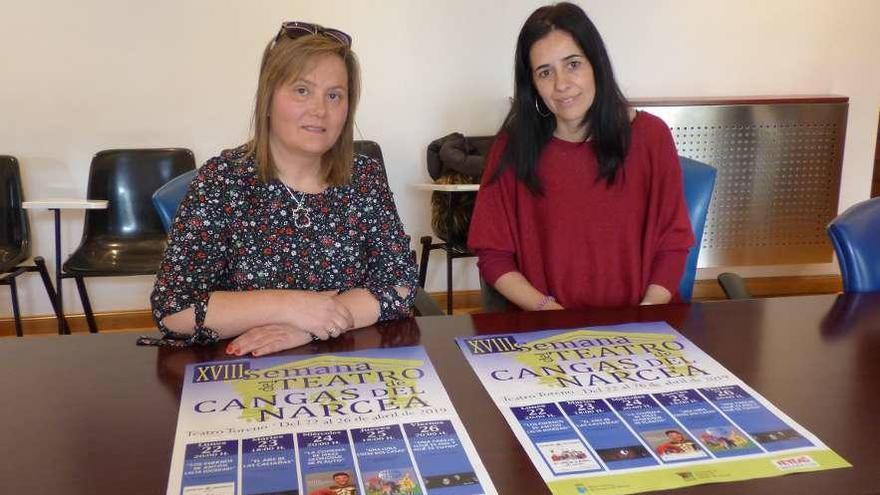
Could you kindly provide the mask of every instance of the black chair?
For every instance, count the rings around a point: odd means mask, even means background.
[[[15,157],[3,155],[0,159],[0,205],[2,209],[0,215],[0,285],[8,285],[10,288],[16,335],[23,336],[17,290],[16,277],[29,272],[38,272],[42,279],[54,311],[60,322],[65,322],[58,308],[57,298],[43,258],[35,257],[32,265],[25,262],[30,256],[29,224],[26,212],[22,207],[23,199],[21,179],[18,161]]]
[[[108,208],[104,210],[87,210],[80,245],[63,265],[63,278],[75,278],[90,332],[98,332],[84,280],[87,277],[154,275],[162,258],[167,238],[162,222],[153,207],[151,198],[154,191],[176,176],[195,169],[194,155],[190,150],[178,148],[159,149],[126,149],[101,151],[92,158],[88,184],[87,199],[108,199]]]
[[[740,275],[730,272],[725,272],[717,275],[717,280],[723,291],[728,299],[749,299],[753,297],[744,280]]]
[[[419,263],[419,287],[425,287],[429,258],[432,251],[438,249],[444,251],[446,255],[446,288],[447,314],[452,314],[453,306],[453,259],[475,257],[475,253],[471,252],[466,245],[466,240],[453,239],[453,214],[459,207],[464,198],[469,198],[472,204],[477,192],[432,192],[432,206],[436,207],[436,202],[441,196],[446,208],[446,215],[443,221],[445,225],[445,232],[441,232],[438,225],[434,225],[435,234],[441,241],[435,243],[432,236],[424,236],[420,237],[421,251]],[[442,177],[444,158],[456,160],[467,160],[467,155],[462,151],[457,149],[449,155],[444,155],[442,147],[435,147],[436,141],[427,148],[427,161],[429,173],[435,180]],[[480,156],[485,157],[496,136],[468,136],[464,138],[470,147]]]
[[[415,312],[417,316],[431,316],[443,314],[440,308],[437,304],[424,290],[421,286],[417,286],[414,304]],[[354,146],[355,153],[366,155],[375,160],[380,164],[382,172],[387,180],[387,174],[381,149],[377,142],[369,141],[355,141]]]
[[[416,286],[416,292],[414,302],[414,310],[416,316],[442,316],[444,313],[436,302],[422,287]]]

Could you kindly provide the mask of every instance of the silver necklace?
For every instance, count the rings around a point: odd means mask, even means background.
[[[307,228],[311,226],[311,221],[309,216],[310,212],[309,208],[305,204],[305,192],[298,200],[291,189],[285,186],[295,206],[291,213],[293,217],[294,225],[298,228]]]

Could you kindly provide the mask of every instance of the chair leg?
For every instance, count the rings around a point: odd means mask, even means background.
[[[447,228],[446,233],[447,238],[445,247],[446,255],[447,303],[447,315],[452,315],[453,311],[452,290],[453,286],[452,275],[453,245],[452,235],[453,229],[453,213],[455,205],[455,195],[451,192],[447,192],[447,207],[446,224]]]
[[[97,328],[92,309],[86,289],[83,276],[75,276],[76,285],[80,296],[90,333],[97,333]]]
[[[431,248],[432,240],[431,236],[423,236],[419,239],[422,247],[419,264],[418,285],[424,289],[426,280],[426,275]]]
[[[17,286],[14,275],[8,281],[10,289],[12,301],[12,305],[16,335],[22,338],[23,334],[21,323],[21,318],[17,290]]]
[[[453,259],[451,250],[451,246],[447,242],[446,257],[446,265],[447,293],[447,315],[453,315],[453,282],[452,277]]]
[[[55,312],[56,318],[63,324],[64,333],[70,334],[70,332],[68,324],[58,305],[57,292],[53,285],[44,260],[42,257],[35,257],[33,261],[38,272],[42,280],[54,312]]]

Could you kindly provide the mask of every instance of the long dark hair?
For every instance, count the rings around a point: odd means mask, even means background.
[[[588,126],[599,165],[599,179],[604,179],[608,185],[613,184],[626,155],[630,144],[629,104],[616,83],[609,57],[599,32],[581,8],[571,3],[564,2],[539,8],[526,20],[519,34],[515,55],[515,85],[512,106],[499,132],[507,134],[508,140],[498,169],[491,180],[496,180],[506,168],[512,167],[518,179],[537,195],[544,192],[537,174],[537,162],[542,149],[551,139],[556,127],[556,118],[538,114],[538,104],[547,111],[533,83],[529,58],[532,45],[556,28],[571,35],[586,56],[593,69],[595,84],[595,98],[582,123]]]

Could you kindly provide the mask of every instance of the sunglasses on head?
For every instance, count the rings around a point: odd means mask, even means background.
[[[329,37],[349,48],[352,46],[352,38],[347,34],[339,30],[331,28],[326,28],[317,24],[294,21],[289,22],[284,22],[275,38],[274,43],[278,42],[282,35],[294,40],[307,35],[321,35]]]

